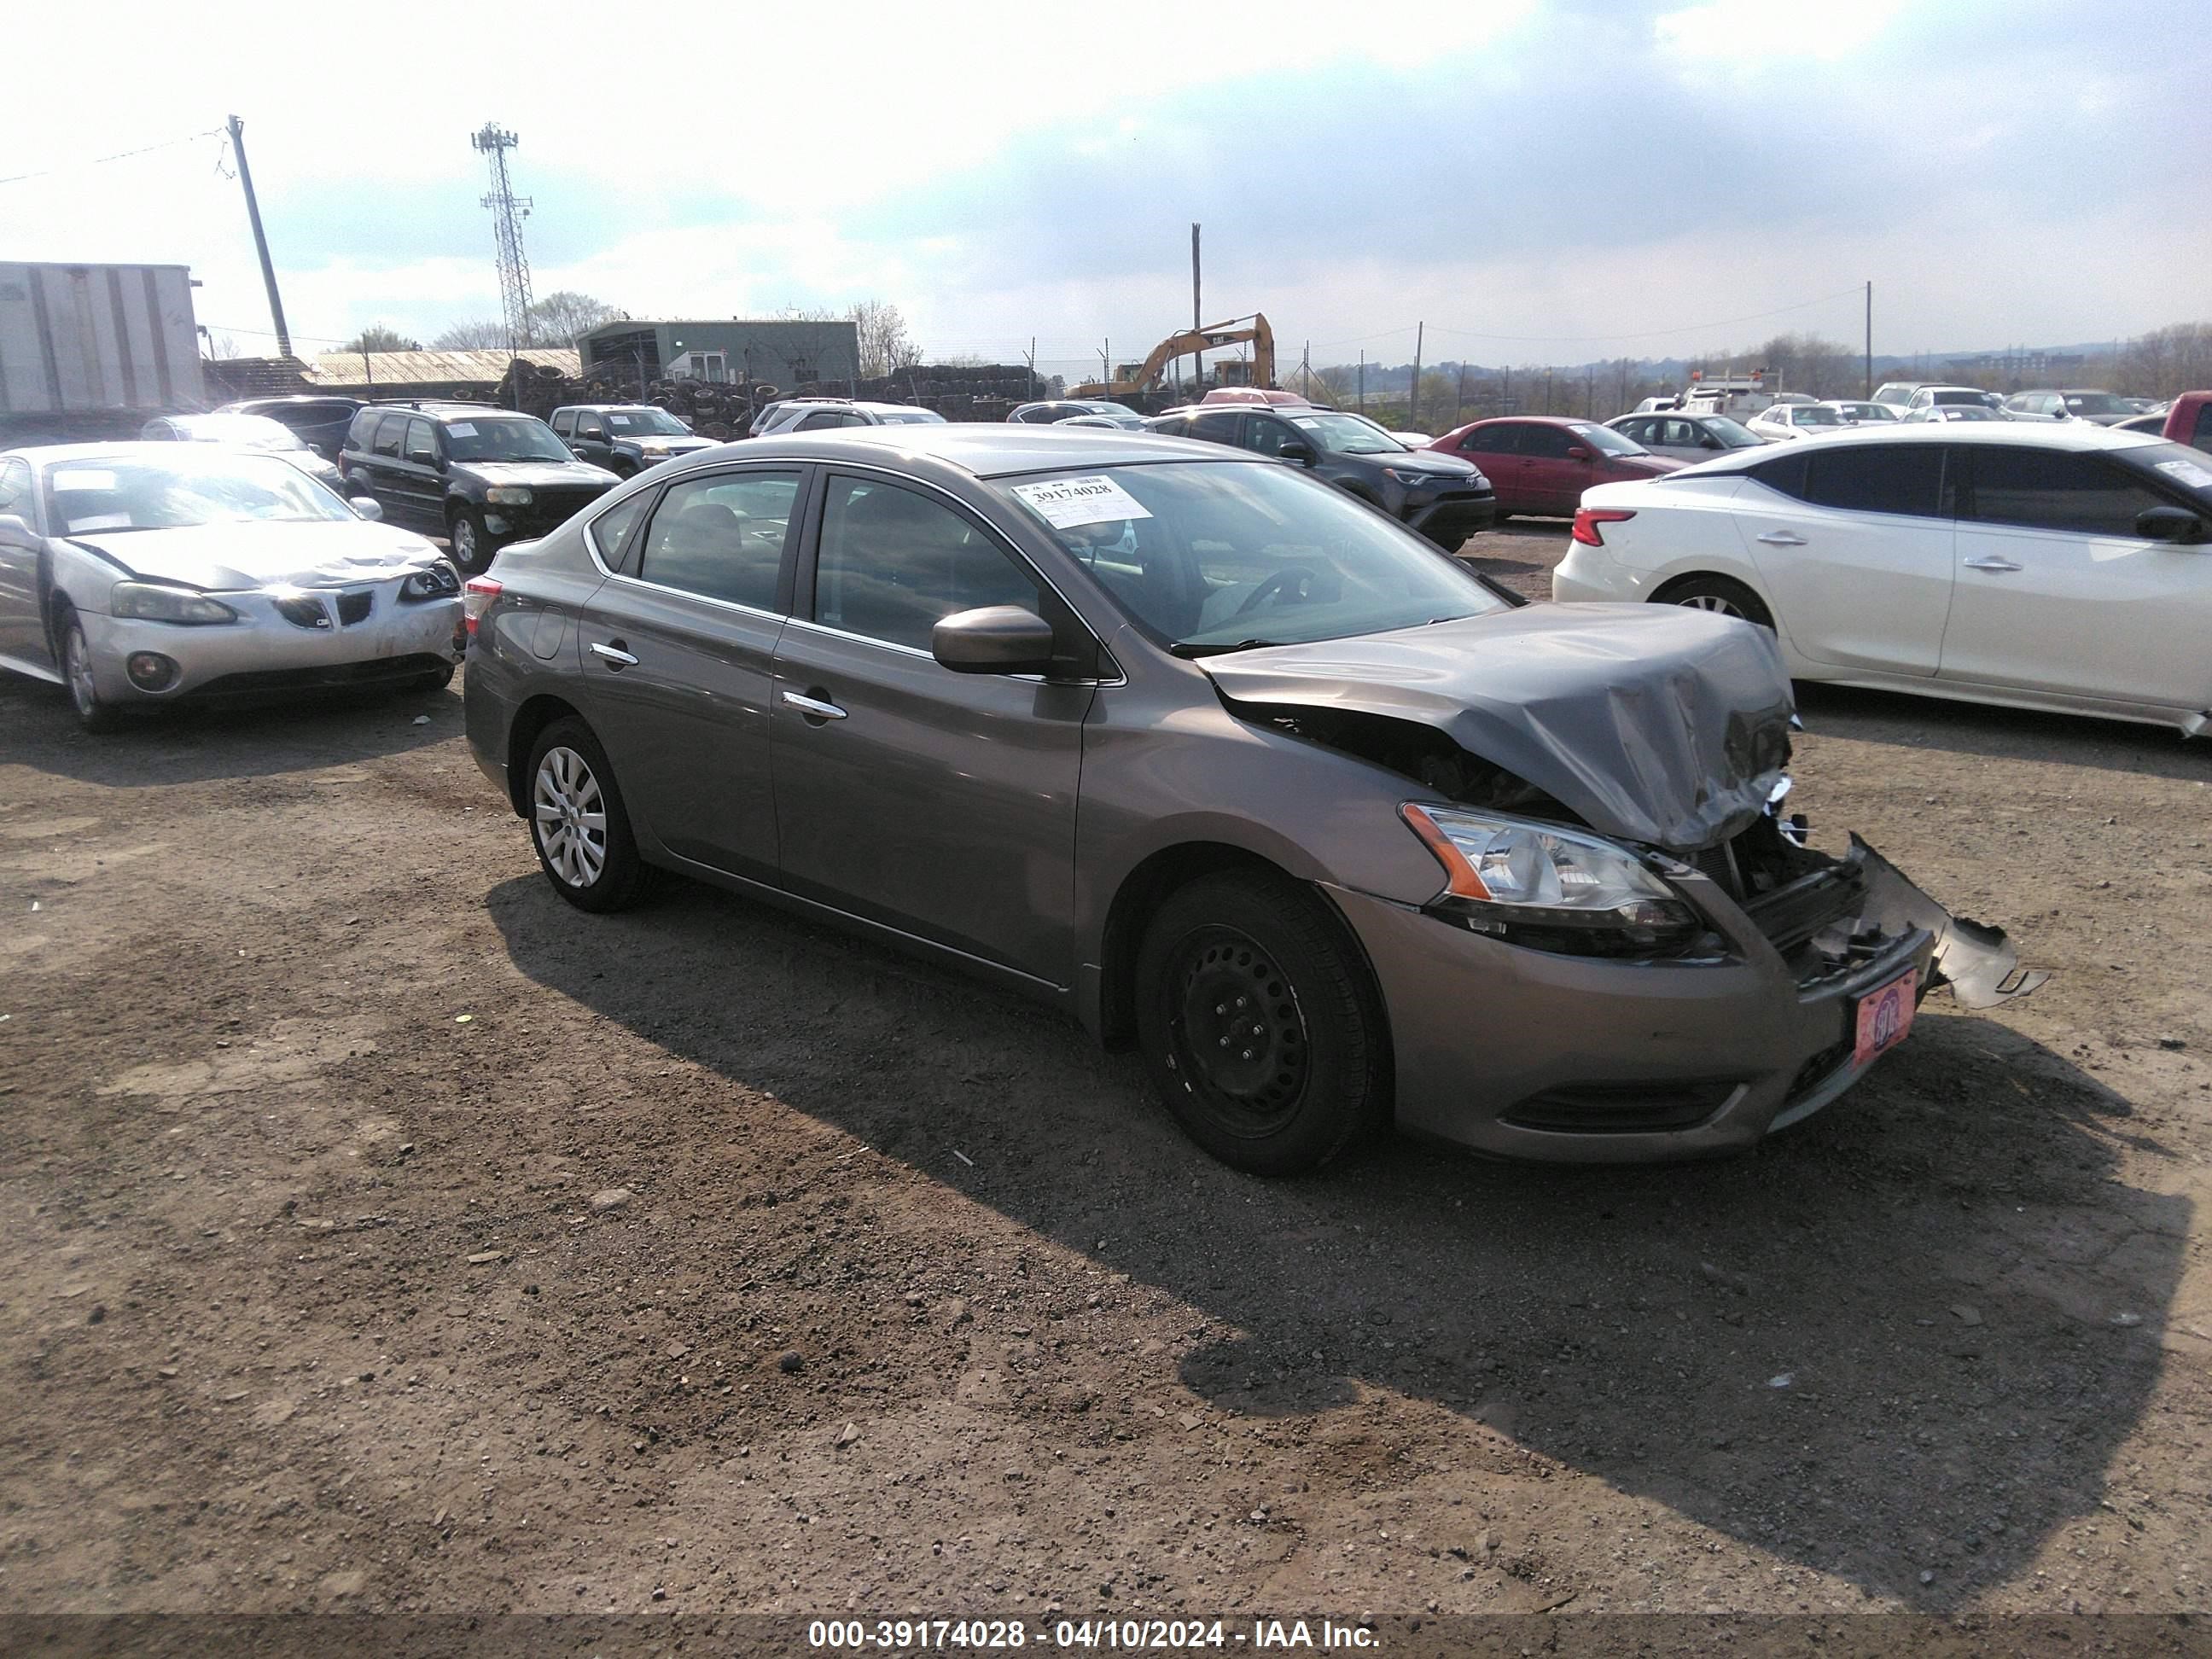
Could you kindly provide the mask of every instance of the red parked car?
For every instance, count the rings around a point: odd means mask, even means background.
[[[1514,514],[1570,517],[1578,509],[1583,491],[1596,484],[1643,479],[1679,469],[1684,463],[1656,455],[1615,430],[1589,422],[1548,416],[1508,416],[1474,422],[1432,441],[1425,447],[1466,459],[1489,477],[1495,491],[1498,521]]]
[[[2161,434],[2166,440],[2212,453],[2212,391],[2192,391],[2181,393],[2172,401]]]

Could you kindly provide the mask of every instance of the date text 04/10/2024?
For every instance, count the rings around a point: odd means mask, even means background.
[[[867,1650],[1018,1649],[1034,1643],[1060,1649],[1106,1650],[1268,1649],[1373,1650],[1379,1645],[1377,1632],[1363,1625],[1299,1620],[1253,1620],[1249,1629],[1232,1629],[1222,1620],[1093,1619],[1060,1620],[1032,1634],[1024,1620],[812,1620],[807,1632],[810,1647]]]

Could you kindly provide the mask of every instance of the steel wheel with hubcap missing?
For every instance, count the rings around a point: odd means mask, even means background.
[[[603,748],[580,718],[553,721],[536,739],[530,763],[528,811],[533,842],[544,872],[556,891],[577,907],[595,911],[617,910],[635,900],[644,886],[647,872],[640,859],[618,788]]]
[[[1306,887],[1273,872],[1254,868],[1203,876],[1169,896],[1147,925],[1134,967],[1138,1036],[1156,1088],[1186,1133],[1220,1160],[1257,1174],[1290,1175],[1318,1167],[1388,1117],[1390,1088],[1385,1024],[1364,960],[1341,920]]]

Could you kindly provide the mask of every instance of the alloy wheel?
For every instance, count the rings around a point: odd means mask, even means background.
[[[477,538],[472,518],[465,513],[455,517],[451,526],[450,537],[451,547],[456,561],[465,570],[474,571],[477,555]]]
[[[1238,929],[1218,926],[1195,930],[1177,946],[1167,984],[1170,1004],[1170,1063],[1197,1108],[1223,1131],[1242,1137],[1256,1138],[1275,1133],[1297,1115],[1310,1070],[1310,1042],[1304,1016],[1288,978],[1254,939]]]
[[[533,782],[533,826],[547,864],[559,878],[574,888],[587,888],[598,880],[606,863],[607,847],[605,801],[599,781],[584,757],[570,747],[555,747],[545,751]]]
[[[1725,597],[1716,594],[1705,593],[1686,598],[1677,602],[1686,608],[1698,609],[1741,619],[1748,620],[1741,608]]]
[[[88,647],[81,623],[72,617],[64,641],[65,672],[71,699],[80,717],[88,720],[96,717],[100,706]]]

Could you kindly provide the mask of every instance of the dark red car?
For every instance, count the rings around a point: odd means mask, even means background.
[[[2169,441],[2187,445],[2201,450],[2212,451],[2212,391],[2191,391],[2181,393],[2172,401],[2161,434]]]
[[[1475,422],[1433,440],[1426,447],[1470,461],[1489,477],[1495,491],[1498,520],[1514,514],[1570,517],[1577,510],[1583,491],[1596,484],[1641,479],[1676,470],[1684,463],[1656,455],[1618,432],[1590,422],[1547,416],[1507,416]]]

